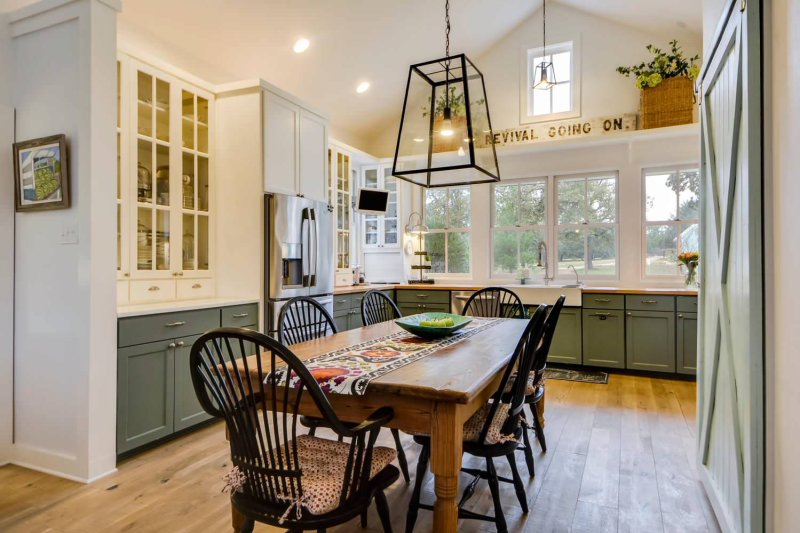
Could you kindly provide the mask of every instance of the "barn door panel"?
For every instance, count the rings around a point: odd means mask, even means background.
[[[700,429],[698,433],[702,478],[720,522],[726,530],[748,532],[763,529],[764,428],[763,379],[763,275],[761,129],[761,66],[760,62],[759,1],[732,1],[725,13],[702,78],[701,99],[703,192],[701,253],[700,354],[698,385]]]

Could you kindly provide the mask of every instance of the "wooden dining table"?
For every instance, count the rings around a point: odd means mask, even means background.
[[[327,394],[328,399],[339,418],[348,422],[361,422],[380,407],[391,406],[395,414],[387,426],[407,432],[429,434],[431,438],[430,468],[435,480],[434,532],[456,532],[458,522],[457,495],[459,491],[459,475],[462,463],[462,438],[464,422],[488,401],[497,388],[503,370],[510,359],[526,325],[527,320],[501,319],[495,324],[456,343],[445,346],[422,358],[382,375],[370,382],[364,395]],[[402,331],[392,321],[351,330],[291,346],[291,350],[302,360]],[[307,395],[301,403],[300,412],[308,416],[319,416],[319,412]],[[234,529],[242,523],[243,517],[232,507]]]

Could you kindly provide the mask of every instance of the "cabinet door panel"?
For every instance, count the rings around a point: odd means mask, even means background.
[[[326,187],[325,180],[328,174],[326,170],[328,145],[327,136],[327,125],[325,119],[301,109],[300,114],[299,139],[299,192],[307,198],[322,202],[327,202]]]
[[[625,368],[625,323],[623,311],[605,311],[583,310],[582,314],[583,324],[583,361],[585,365],[615,368]]]
[[[196,397],[191,377],[190,366],[190,352],[192,345],[199,336],[182,337],[176,340],[174,363],[175,390],[174,397],[174,430],[178,431],[212,418],[209,414],[204,411]]]
[[[169,341],[162,341],[118,349],[117,404],[117,453],[122,453],[169,435],[173,432],[174,408],[173,402],[174,386],[174,354]]]
[[[675,345],[675,314],[668,312],[631,311],[627,313],[626,322],[626,328],[627,368],[663,372],[675,372],[676,350]]]
[[[354,329],[359,328],[364,326],[360,311],[355,309],[350,311],[348,323],[348,329]]]
[[[575,364],[582,364],[582,331],[581,308],[562,308],[548,355],[548,362]]]
[[[338,332],[348,331],[349,327],[349,315],[346,311],[339,316],[334,316],[334,322],[336,326]]]
[[[297,194],[298,156],[297,147],[298,143],[299,107],[284,99],[265,91],[264,96],[264,182],[265,191],[288,194]]]
[[[697,314],[693,313],[678,313],[677,318],[677,373],[695,375],[697,370]]]

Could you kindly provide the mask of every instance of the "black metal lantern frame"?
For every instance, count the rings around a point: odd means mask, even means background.
[[[463,53],[413,65],[410,67],[392,172],[394,176],[427,188],[454,186],[496,182],[500,180],[498,164],[483,75]]]

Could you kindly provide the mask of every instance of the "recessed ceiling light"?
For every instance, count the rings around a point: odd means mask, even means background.
[[[423,140],[425,139],[417,137],[412,139],[414,140],[412,141],[420,143],[425,141]]]
[[[359,84],[356,89],[356,92],[360,94],[365,92],[370,88],[370,84],[368,81],[364,81],[360,83]]]
[[[310,41],[305,38],[299,38],[294,44],[293,49],[295,53],[301,53],[305,51],[310,45]]]

